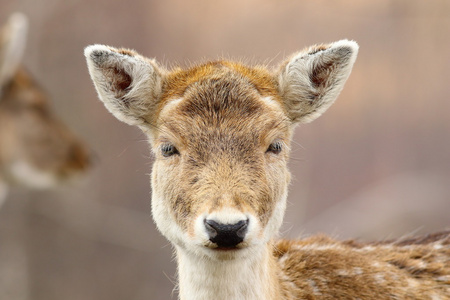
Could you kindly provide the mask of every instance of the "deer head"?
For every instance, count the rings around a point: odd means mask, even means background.
[[[99,96],[109,111],[121,121],[141,128],[148,136],[155,159],[152,174],[152,207],[153,217],[159,229],[181,252],[217,260],[228,260],[253,255],[265,244],[276,235],[281,225],[286,205],[287,188],[290,178],[287,163],[293,129],[296,124],[309,122],[317,118],[335,101],[350,73],[358,51],[358,45],[354,41],[343,40],[329,45],[313,46],[290,57],[274,71],[261,66],[248,67],[238,63],[223,61],[210,62],[187,69],[166,70],[155,61],[144,57],[130,50],[94,45],[85,49],[89,70]]]

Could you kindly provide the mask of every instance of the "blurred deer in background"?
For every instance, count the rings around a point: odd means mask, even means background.
[[[137,126],[147,134],[155,160],[152,172],[152,214],[158,229],[175,246],[177,256],[180,300],[220,299],[224,300],[339,299],[450,299],[450,233],[446,232],[416,239],[364,244],[353,241],[341,242],[321,235],[299,240],[275,240],[284,216],[290,174],[287,165],[294,125],[315,120],[335,101],[350,73],[358,52],[358,45],[352,41],[344,40],[327,45],[314,46],[295,54],[274,71],[261,66],[251,67],[228,61],[211,62],[184,69],[166,70],[155,62],[130,50],[98,45],[89,46],[85,51],[89,70],[99,96],[109,111],[124,123]]]
[[[33,188],[47,188],[52,187],[71,178],[75,175],[80,174],[86,170],[90,163],[86,146],[68,129],[66,125],[57,119],[51,111],[47,96],[34,79],[21,65],[21,61],[25,48],[28,23],[27,19],[23,14],[17,13],[12,15],[6,25],[1,29],[0,36],[0,205],[5,197],[9,186],[15,184]]]

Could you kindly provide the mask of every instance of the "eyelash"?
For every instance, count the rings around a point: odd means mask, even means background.
[[[171,144],[166,143],[161,146],[161,152],[162,156],[167,157],[173,156],[174,155],[179,154],[179,153],[175,146]]]
[[[271,152],[274,154],[279,154],[282,150],[283,147],[282,142],[278,141],[277,142],[273,142],[273,143],[269,145],[268,150],[267,148],[266,153]]]

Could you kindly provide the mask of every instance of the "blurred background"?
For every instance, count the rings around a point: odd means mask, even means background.
[[[297,128],[290,167],[293,175],[286,218],[281,234],[285,237],[298,237],[323,231],[339,238],[383,239],[441,230],[450,226],[450,1],[446,0],[313,1],[271,0],[211,0],[171,1],[141,0],[132,1],[114,0],[89,1],[85,0],[0,0],[0,23],[4,23],[12,12],[21,11],[29,16],[30,27],[24,64],[51,96],[55,112],[89,145],[96,157],[95,166],[82,182],[53,191],[32,191],[13,189],[0,211],[0,300],[137,299],[174,299],[175,265],[170,244],[157,232],[150,215],[150,189],[148,176],[152,163],[145,138],[138,129],[122,124],[109,114],[97,98],[86,67],[82,49],[89,44],[99,43],[132,48],[167,65],[177,62],[181,64],[224,56],[274,66],[292,53],[312,44],[330,42],[345,38],[356,40],[360,46],[360,52],[351,76],[337,101],[324,116],[312,123]]]

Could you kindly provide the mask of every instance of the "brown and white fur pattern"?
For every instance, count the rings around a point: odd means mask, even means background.
[[[290,176],[287,166],[293,130],[296,124],[310,122],[319,116],[335,101],[350,73],[358,52],[358,46],[354,41],[343,40],[327,45],[313,46],[295,54],[274,71],[261,66],[251,67],[228,61],[209,62],[186,69],[165,70],[154,61],[129,50],[94,44],[85,50],[89,70],[100,98],[111,113],[123,122],[140,127],[148,136],[155,159],[152,174],[152,214],[158,228],[175,247],[178,264],[180,300],[221,299],[225,300],[336,299],[449,299],[450,293],[449,233],[435,235],[427,239],[379,243],[363,245],[353,241],[340,242],[321,235],[297,241],[275,240],[283,219]]]
[[[5,197],[9,186],[15,184],[33,188],[45,188],[52,187],[86,170],[90,163],[87,147],[59,120],[55,116],[51,111],[47,96],[34,79],[21,65],[21,61],[25,48],[28,23],[27,19],[23,14],[17,13],[12,15],[5,26],[0,30],[0,204]]]

